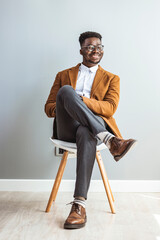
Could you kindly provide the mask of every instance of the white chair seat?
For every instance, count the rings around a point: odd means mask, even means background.
[[[50,139],[53,143],[53,144],[59,148],[63,149],[72,153],[76,153],[77,152],[77,148],[76,143],[68,142],[56,139],[54,139],[50,138]],[[100,143],[102,144],[97,145],[96,150],[99,151],[107,148],[107,147],[104,143]]]

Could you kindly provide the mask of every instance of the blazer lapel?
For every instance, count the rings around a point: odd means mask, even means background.
[[[90,97],[92,98],[93,94],[94,93],[96,89],[103,77],[103,72],[99,64],[97,71],[92,85]]]
[[[78,76],[78,74],[80,63],[74,67],[70,69],[69,70],[69,76],[71,85],[73,88],[74,90],[76,88],[76,84]]]

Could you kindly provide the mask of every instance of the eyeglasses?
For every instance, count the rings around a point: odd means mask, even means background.
[[[99,45],[95,46],[93,45],[90,45],[82,47],[82,50],[84,48],[88,49],[86,50],[90,52],[95,51],[96,48],[99,52],[102,51],[103,51],[104,45]]]

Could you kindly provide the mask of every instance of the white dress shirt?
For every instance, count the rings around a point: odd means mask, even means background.
[[[90,68],[87,67],[81,63],[80,67],[79,68],[78,76],[75,90],[76,91],[78,95],[88,97],[86,98],[90,98],[90,94],[92,86],[96,72],[98,68],[98,63],[97,65]]]

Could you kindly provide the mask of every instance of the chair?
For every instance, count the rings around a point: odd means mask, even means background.
[[[72,143],[59,140],[50,138],[54,145],[66,151],[63,154],[62,158],[54,183],[50,196],[46,209],[46,212],[49,212],[52,204],[56,199],[56,197],[61,181],[63,175],[67,160],[67,158],[71,156],[71,154],[75,153],[76,155],[77,150],[76,143]],[[115,210],[113,202],[114,202],[114,199],[107,176],[102,159],[100,152],[100,150],[105,149],[106,149],[106,145],[103,143],[101,143],[101,144],[97,146],[96,153],[96,157],[100,171],[104,185],[105,189],[108,199],[110,207],[112,213],[115,213]]]

